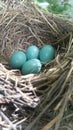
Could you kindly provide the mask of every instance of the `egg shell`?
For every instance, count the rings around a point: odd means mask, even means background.
[[[53,46],[49,45],[44,45],[46,46],[43,46],[40,50],[39,58],[42,63],[44,64],[54,59],[55,55],[55,50]]]
[[[35,59],[31,59],[27,61],[26,61],[22,67],[21,71],[23,75],[30,74],[32,73],[35,74],[39,73],[41,71],[42,65],[40,61],[41,60]]]
[[[31,59],[38,58],[39,54],[39,48],[37,46],[33,45],[32,45],[28,47],[26,52],[26,56],[28,60]]]
[[[18,52],[14,52],[11,57],[10,60],[10,64],[13,69],[20,69],[25,62],[26,61],[26,57],[25,53],[21,51],[16,51]]]

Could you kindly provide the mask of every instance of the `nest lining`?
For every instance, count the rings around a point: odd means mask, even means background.
[[[47,122],[48,124],[48,119],[51,118],[50,120],[54,119],[56,115],[53,114],[55,112],[57,113],[59,121],[60,121],[63,114],[68,101],[72,94],[72,69],[73,71],[72,62],[73,55],[72,50],[72,39],[73,27],[72,23],[68,22],[68,21],[51,14],[48,14],[43,11],[40,10],[33,5],[28,5],[30,6],[24,6],[24,8],[17,9],[17,8],[4,11],[0,14],[0,46],[1,50],[0,54],[1,58],[0,69],[0,99],[1,109],[0,113],[1,117],[1,124],[3,120],[5,122],[1,125],[8,128],[9,129],[10,125],[13,130],[17,129],[21,129],[19,124],[21,124],[23,128],[22,127],[23,130],[25,125],[25,130],[38,129],[39,130],[43,128],[43,130],[48,130],[44,126]],[[36,75],[32,74],[24,76],[21,75],[20,71],[16,70],[11,70],[8,65],[10,56],[11,56],[14,51],[18,50],[22,50],[25,52],[27,47],[33,44],[37,45],[40,49],[44,44],[52,44],[57,50],[57,55],[55,59],[50,63],[47,63],[44,67],[41,73],[40,73]],[[44,120],[44,116],[42,115],[46,114],[46,113],[48,109],[51,110],[54,117],[48,117],[46,122],[43,121]],[[42,123],[37,122],[42,116],[43,125],[42,124]],[[62,109],[61,115],[57,112],[61,110],[59,109]],[[48,125],[48,129],[50,129],[56,122],[54,124],[49,127],[49,123]],[[9,103],[12,108],[8,107]],[[57,125],[56,123],[55,128],[55,130],[56,130]],[[35,127],[35,124],[37,124],[37,127]],[[64,102],[66,102],[65,104],[64,106]],[[50,115],[50,111],[48,112]],[[24,125],[22,125],[23,123],[24,121]],[[58,122],[59,126],[60,122]],[[29,121],[29,126],[28,124]]]

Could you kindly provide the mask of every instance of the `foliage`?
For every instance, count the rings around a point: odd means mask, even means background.
[[[34,1],[37,5],[43,9],[44,9],[49,12],[51,12],[57,14],[62,14],[67,16],[65,17],[72,17],[73,9],[73,0],[34,0]]]

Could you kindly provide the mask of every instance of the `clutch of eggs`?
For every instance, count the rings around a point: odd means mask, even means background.
[[[34,45],[32,45],[28,47],[26,51],[27,52],[20,51],[14,52],[11,57],[10,60],[10,64],[13,69],[20,69],[22,74],[25,75],[32,73],[36,74],[40,72],[42,68],[42,64],[47,64],[45,63],[49,62],[54,59],[55,55],[55,50],[53,46],[49,45],[45,45],[40,49],[36,46]]]

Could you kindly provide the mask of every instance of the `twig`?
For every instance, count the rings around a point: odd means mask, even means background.
[[[15,127],[14,123],[13,125],[12,123],[6,115],[0,110],[0,114],[4,119],[7,123],[8,122],[10,129],[17,130]]]
[[[71,94],[73,91],[72,92],[73,88],[72,86],[73,82],[72,85],[71,83],[68,90],[64,96],[64,100],[63,105],[60,111],[60,117],[57,123],[56,122],[55,130],[58,130],[60,125],[61,120],[63,116],[65,108],[67,104],[69,95],[71,95]],[[73,66],[72,66],[67,76],[66,81],[68,81],[68,79],[70,76],[73,70]]]
[[[45,126],[44,127],[42,130],[49,130],[59,119],[59,115],[56,116],[56,117]]]
[[[59,94],[46,106],[45,107],[39,115],[27,126],[25,130],[31,130],[36,123],[38,120],[39,122],[39,120],[41,117],[45,112],[46,110],[47,112],[47,110],[53,103],[53,102],[57,101],[56,100],[60,95],[63,90],[64,86],[65,86],[67,81],[68,81],[69,78],[73,68],[71,68],[66,78],[64,84],[63,82],[62,88]]]

